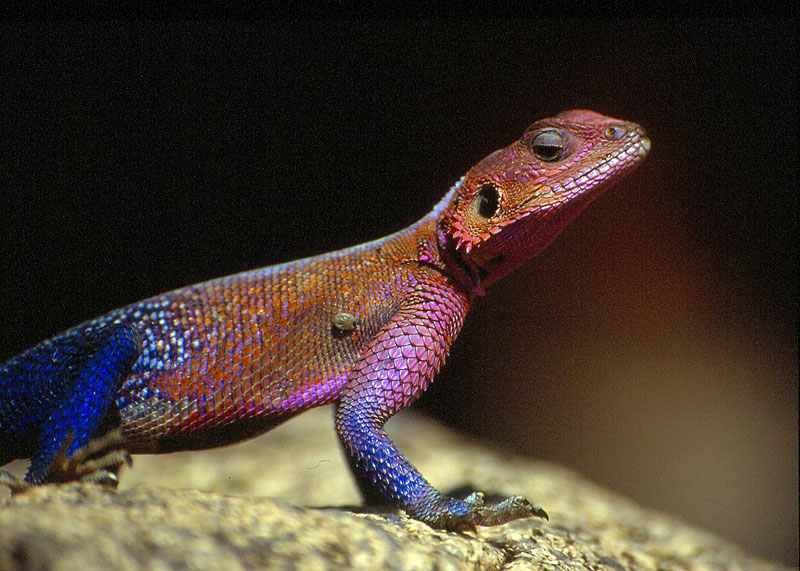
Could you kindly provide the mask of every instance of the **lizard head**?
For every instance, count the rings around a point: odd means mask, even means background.
[[[451,199],[438,220],[440,241],[454,256],[477,290],[503,276],[539,253],[594,199],[641,163],[651,145],[641,126],[584,110],[571,110],[535,123],[527,129],[520,140],[486,157],[470,170],[454,188]]]

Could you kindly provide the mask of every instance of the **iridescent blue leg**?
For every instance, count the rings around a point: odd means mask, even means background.
[[[353,473],[366,502],[373,505],[382,504],[403,508],[409,515],[438,527],[448,527],[443,519],[448,515],[460,516],[466,514],[470,508],[467,504],[441,495],[404,456],[382,428],[385,419],[375,413],[367,402],[344,398],[337,407],[336,420],[337,431],[341,439]]]
[[[86,448],[106,425],[113,410],[117,391],[139,356],[141,341],[135,329],[126,324],[99,324],[73,330],[58,338],[35,347],[6,364],[0,374],[0,394],[5,402],[3,413],[8,422],[3,439],[15,448],[8,453],[9,459],[31,457],[31,462],[25,481],[34,485],[83,475],[63,460],[76,456],[82,461],[87,457],[77,452]]]
[[[386,504],[401,508],[411,516],[437,528],[460,531],[474,530],[477,525],[488,526],[499,525],[513,520],[534,516],[548,519],[547,513],[539,506],[533,505],[521,496],[514,496],[494,505],[484,505],[484,494],[479,492],[473,493],[463,501],[441,495],[403,455],[382,428],[384,419],[374,413],[366,403],[344,398],[337,408],[336,425],[352,470],[366,502],[372,504]]]

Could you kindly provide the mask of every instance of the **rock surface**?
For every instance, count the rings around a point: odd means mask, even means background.
[[[388,430],[410,458],[438,489],[464,496],[473,488],[502,495],[521,494],[548,509],[550,522],[533,519],[514,522],[495,528],[480,528],[476,534],[441,533],[400,514],[372,512],[356,507],[360,501],[337,446],[328,409],[308,412],[260,438],[239,445],[213,451],[135,457],[133,470],[123,472],[118,492],[81,484],[41,487],[8,499],[6,490],[0,498],[0,569],[172,569],[242,569],[265,568],[298,569],[693,569],[779,569],[783,567],[750,556],[731,544],[666,516],[641,507],[590,482],[564,467],[496,453],[413,414],[403,414],[389,422]]]

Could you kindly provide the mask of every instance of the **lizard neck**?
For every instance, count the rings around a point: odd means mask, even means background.
[[[435,269],[444,275],[460,289],[471,297],[476,296],[481,296],[485,294],[480,273],[466,263],[449,242],[444,232],[439,229],[434,221],[430,221],[420,228],[416,259],[421,264]]]
[[[462,177],[448,192],[440,201],[429,214],[412,226],[418,236],[417,249],[417,259],[419,263],[434,268],[446,276],[460,288],[471,297],[485,294],[480,271],[466,262],[456,249],[452,241],[439,223],[443,211],[451,203],[456,192],[458,192],[464,177]]]

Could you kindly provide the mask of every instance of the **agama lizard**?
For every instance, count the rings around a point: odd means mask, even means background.
[[[518,141],[485,157],[456,183],[430,213],[409,227],[387,237],[353,247],[193,285],[124,307],[68,330],[11,359],[0,368],[0,466],[14,459],[32,458],[24,483],[4,473],[1,479],[16,489],[56,481],[84,478],[115,486],[117,470],[130,453],[158,453],[215,447],[254,437],[310,408],[334,403],[336,431],[365,499],[391,505],[434,527],[461,531],[535,515],[547,517],[543,510],[517,495],[490,506],[477,491],[463,501],[441,495],[403,455],[381,427],[387,419],[416,400],[438,372],[474,298],[484,293],[484,288],[541,252],[589,203],[641,163],[651,145],[640,126],[584,110],[572,110],[532,124]]]

